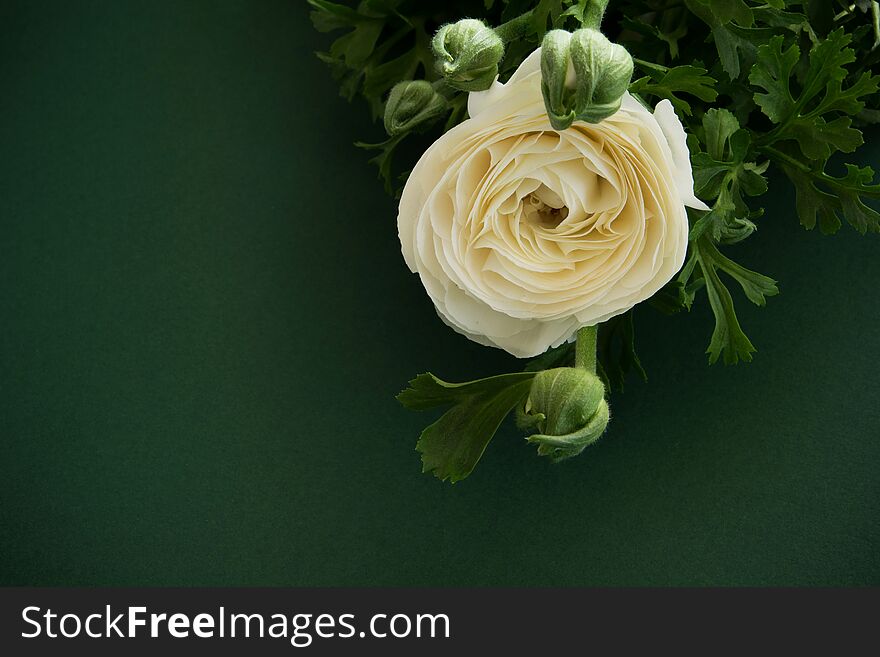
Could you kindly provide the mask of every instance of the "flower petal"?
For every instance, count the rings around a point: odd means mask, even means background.
[[[684,131],[668,101],[659,103],[654,114],[627,93],[619,112],[598,124],[579,123],[560,133],[551,128],[542,102],[539,49],[532,53],[504,85],[496,80],[488,90],[469,94],[469,118],[439,138],[426,150],[407,180],[399,207],[398,224],[401,246],[408,267],[419,275],[442,320],[456,331],[481,344],[501,348],[518,357],[532,357],[571,338],[579,327],[605,321],[653,295],[681,269],[687,250],[688,223],[685,205],[706,208],[693,194],[693,181]]]
[[[674,166],[674,180],[683,201],[686,206],[701,210],[710,210],[708,206],[694,195],[694,184],[689,152],[687,145],[687,139],[684,129],[675,112],[672,103],[667,99],[663,99],[655,107],[654,116],[668,142],[672,154]]]

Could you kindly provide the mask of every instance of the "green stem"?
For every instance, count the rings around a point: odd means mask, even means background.
[[[449,85],[444,78],[437,79],[431,83],[432,88],[447,101],[451,100],[461,92]]]
[[[590,28],[598,30],[610,0],[588,0],[583,16],[584,17],[583,24],[583,28]]]
[[[770,157],[786,164],[800,170],[805,173],[813,173],[810,167],[804,163],[770,146],[762,146],[758,149]]]
[[[495,28],[495,32],[505,44],[524,38],[530,32],[532,15],[534,10],[531,10]]]
[[[871,3],[872,22],[874,33],[874,42],[872,50],[877,48],[880,43],[880,2],[875,1]]]
[[[669,71],[669,68],[665,66],[650,62],[636,58],[632,58],[634,63],[643,69],[655,71],[661,73],[665,73]]]
[[[585,369],[595,373],[596,369],[596,360],[597,338],[598,327],[597,325],[583,327],[578,330],[576,339],[575,368]]]

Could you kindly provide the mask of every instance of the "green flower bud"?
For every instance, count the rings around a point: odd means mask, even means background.
[[[577,79],[577,101],[578,115],[577,119],[592,123],[597,123],[615,113],[620,107],[622,98],[628,87],[633,73],[633,60],[625,48],[611,42],[597,30],[582,29],[572,33],[571,46],[571,57]]]
[[[425,126],[438,118],[448,109],[447,102],[433,87],[430,83],[424,80],[398,82],[392,89],[385,107],[384,120],[385,129],[388,135],[393,136]]]
[[[483,91],[490,87],[498,75],[498,66],[504,55],[504,43],[497,33],[480,20],[472,19],[464,19],[454,23],[445,25],[439,29],[432,41],[432,47],[436,60],[436,68],[450,86],[461,91]]]
[[[569,70],[571,34],[563,30],[552,30],[547,32],[542,43],[541,61],[542,83],[542,91],[546,110],[552,126],[557,130],[563,130],[569,127],[576,117],[575,102],[575,92],[570,83],[568,74]]]
[[[522,429],[537,430],[536,434],[529,436],[528,441],[538,445],[538,453],[556,462],[578,455],[589,445],[597,441],[604,432],[610,419],[609,407],[605,399],[605,388],[598,376],[587,369],[566,367],[546,370],[538,373],[534,379],[524,407],[517,412],[517,421]]]
[[[628,52],[621,46],[612,43],[598,31],[593,29],[581,29],[571,34],[561,30],[552,30],[546,34],[542,46],[542,90],[549,119],[554,129],[565,130],[576,120],[597,123],[615,113],[620,107],[622,98],[628,87],[633,71],[633,61]]]

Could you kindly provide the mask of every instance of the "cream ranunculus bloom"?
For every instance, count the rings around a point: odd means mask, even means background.
[[[571,338],[580,327],[605,321],[651,296],[676,274],[685,259],[688,231],[685,206],[707,209],[693,194],[692,172],[683,129],[668,101],[659,102],[653,115],[627,93],[618,112],[598,124],[577,123],[561,133],[551,129],[541,95],[540,49],[530,55],[506,84],[495,83],[489,90],[469,94],[469,119],[443,135],[425,152],[408,178],[400,203],[398,225],[405,263],[420,277],[442,320],[475,342],[504,349],[517,357],[532,357]]]

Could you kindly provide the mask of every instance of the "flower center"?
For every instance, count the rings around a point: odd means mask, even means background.
[[[522,216],[528,223],[548,229],[557,228],[568,216],[569,210],[557,195],[542,186],[542,188],[524,197],[522,204]]]

